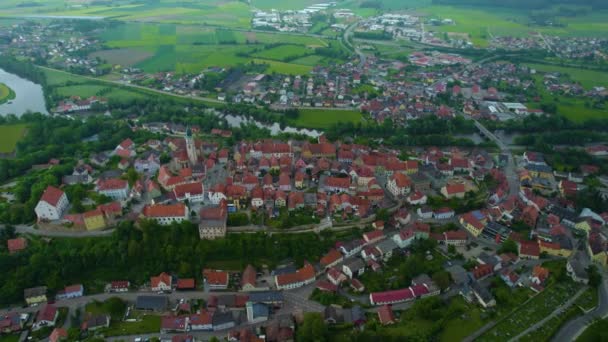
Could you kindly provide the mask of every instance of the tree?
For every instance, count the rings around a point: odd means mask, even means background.
[[[589,280],[589,285],[596,288],[600,285],[602,280],[602,276],[595,265],[591,264],[586,270],[588,274]]]
[[[323,318],[320,313],[304,313],[304,319],[303,324],[298,328],[297,333],[297,341],[314,342],[319,342],[327,340],[327,334],[328,330]]]
[[[498,250],[498,254],[507,253],[513,253],[517,255],[518,255],[518,247],[516,242],[512,240],[508,239],[502,244]]]
[[[440,270],[442,271],[437,272],[432,275],[432,279],[442,291],[443,291],[448,288],[451,282],[451,278],[450,273],[444,270]]]

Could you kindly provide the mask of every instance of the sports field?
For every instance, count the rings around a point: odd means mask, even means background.
[[[6,103],[7,102],[15,98],[15,92],[10,88],[6,85],[2,83],[0,83],[0,104]]]
[[[301,109],[300,111],[299,117],[290,124],[292,124],[298,127],[325,129],[339,122],[352,122],[354,123],[361,122],[362,116],[360,112],[352,110],[332,110],[310,109]]]
[[[15,150],[17,142],[24,136],[26,129],[26,124],[17,124],[15,125],[0,125],[0,153],[11,153]]]

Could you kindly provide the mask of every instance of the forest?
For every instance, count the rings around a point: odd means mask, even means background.
[[[134,222],[122,222],[109,238],[47,239],[32,237],[27,250],[11,256],[5,248],[7,239],[13,236],[0,235],[0,267],[6,275],[0,280],[0,305],[22,302],[23,288],[46,285],[52,293],[74,283],[83,283],[87,293],[102,291],[107,281],[128,279],[134,284],[140,285],[148,281],[150,276],[165,272],[181,277],[194,277],[200,280],[202,267],[216,267],[227,265],[224,269],[242,271],[249,262],[258,268],[264,265],[272,268],[289,259],[300,265],[306,260],[316,262],[338,239],[358,235],[358,231],[337,233],[326,231],[319,235],[313,233],[295,234],[230,234],[225,239],[213,240],[200,240],[197,226],[189,222],[163,227],[151,221],[141,221],[136,229]]]

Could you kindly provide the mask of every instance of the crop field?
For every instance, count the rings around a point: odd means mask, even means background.
[[[352,122],[354,123],[361,122],[362,116],[360,112],[352,110],[331,110],[309,109],[301,109],[299,116],[292,124],[299,127],[323,129],[327,128],[338,122]]]
[[[268,61],[271,71],[287,70],[291,74],[303,74],[309,72],[314,61],[327,63],[327,59],[320,56],[313,56],[315,47],[329,47],[328,41],[320,38],[285,34],[244,32],[235,30],[186,25],[129,22],[117,25],[100,33],[99,36],[110,49],[97,52],[93,55],[106,60],[109,64],[125,66],[135,66],[147,72],[174,71],[181,73],[198,73],[211,66],[228,67],[260,60]],[[301,57],[318,57],[301,62],[281,63]],[[265,44],[285,44],[265,49]]]
[[[113,64],[124,66],[132,66],[145,60],[155,55],[152,52],[138,49],[123,48],[121,49],[115,49],[99,51],[93,53],[89,56],[94,58],[98,57],[104,60],[108,63]]]
[[[557,72],[568,75],[571,80],[578,82],[586,89],[588,90],[595,86],[601,86],[608,87],[608,72],[584,69],[543,64],[538,64],[526,63],[527,66],[541,72]]]
[[[308,55],[315,52],[314,51],[303,46],[299,45],[282,45],[277,47],[265,50],[254,54],[255,57],[266,59],[278,60],[280,61],[288,59],[292,59],[295,57],[299,57]]]
[[[27,127],[25,124],[18,124],[14,125],[0,125],[0,153],[12,153],[15,149],[18,142],[24,135]]]

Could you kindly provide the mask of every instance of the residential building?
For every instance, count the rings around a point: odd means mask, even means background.
[[[225,237],[227,230],[227,219],[228,215],[226,203],[227,202],[223,201],[216,207],[212,207],[202,208],[199,213],[200,222],[199,223],[199,235],[201,239],[212,240]]]
[[[143,217],[147,219],[151,219],[156,221],[162,225],[169,225],[173,223],[180,223],[185,220],[189,220],[189,214],[188,207],[182,203],[166,205],[162,204],[149,205],[145,206],[142,212]]]
[[[33,326],[33,330],[38,330],[44,327],[50,327],[54,326],[56,322],[59,315],[58,309],[54,305],[46,304],[39,310],[37,316],[36,314],[36,319]]]
[[[208,286],[210,290],[224,290],[228,288],[229,280],[229,273],[224,271],[207,269],[203,269],[203,276],[206,286]]]
[[[160,275],[151,277],[150,281],[151,285],[151,290],[154,291],[171,291],[172,289],[172,276],[164,272],[163,271]]]
[[[75,298],[84,296],[84,288],[82,284],[75,284],[77,285],[73,285],[67,286],[61,291],[57,293],[56,298],[58,300]]]
[[[364,262],[360,259],[359,258],[356,258],[349,260],[343,264],[342,268],[342,272],[350,278],[352,279],[352,278],[360,276],[365,272],[365,266]]]
[[[96,189],[98,193],[109,197],[113,200],[123,201],[127,199],[129,195],[130,189],[128,182],[126,180],[120,179],[114,178],[116,179],[107,179],[105,180],[101,179],[97,182]]]
[[[106,222],[102,209],[98,208],[84,213],[83,217],[86,229],[90,231],[93,230],[98,230],[106,228]]]
[[[298,288],[311,283],[315,280],[315,272],[314,268],[310,263],[306,262],[303,267],[299,269],[292,273],[286,273],[275,276],[275,284],[278,290],[286,290]]]
[[[64,192],[57,188],[52,186],[48,186],[41,197],[35,208],[35,212],[39,221],[48,220],[48,221],[59,220],[62,216],[69,204],[67,196]]]
[[[45,286],[39,286],[41,287],[28,288],[24,289],[24,298],[27,304],[30,305],[36,305],[47,301],[47,297],[46,295],[47,291],[47,287]]]

